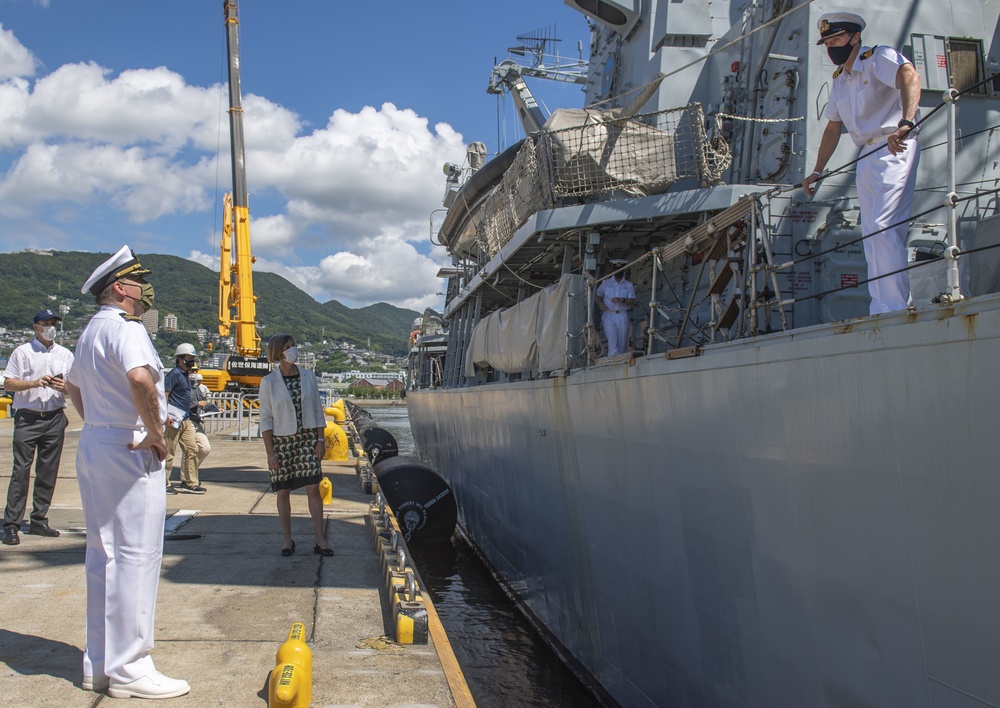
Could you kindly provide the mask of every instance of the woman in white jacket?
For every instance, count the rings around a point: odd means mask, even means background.
[[[305,487],[315,535],[314,553],[326,556],[334,555],[324,536],[323,506],[319,486],[322,476],[321,462],[325,455],[325,419],[314,372],[296,367],[297,353],[294,340],[290,335],[281,333],[271,337],[267,345],[267,359],[279,366],[262,379],[260,386],[260,428],[265,446],[271,483],[277,497],[277,507],[283,538],[282,556],[291,556],[296,549],[291,530],[291,511],[290,494],[292,490]]]

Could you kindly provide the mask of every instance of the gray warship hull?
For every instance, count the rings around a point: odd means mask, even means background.
[[[1000,580],[1000,480],[992,441],[1000,392],[1000,298],[985,296],[957,304],[839,322],[707,346],[689,359],[658,355],[573,372],[572,376],[410,393],[408,399],[415,444],[452,487],[460,508],[460,526],[534,620],[606,698],[628,706],[1000,706],[1000,617],[995,604]]]
[[[892,2],[861,8],[827,0],[701,3],[672,0],[563,0],[591,23],[590,56],[579,78],[586,108],[542,114],[523,77],[568,78],[565,61],[546,58],[551,38],[536,34],[513,56],[495,67],[488,91],[509,96],[524,124],[526,139],[482,165],[485,146],[470,144],[464,165],[449,164],[445,217],[435,239],[450,254],[444,310],[414,322],[407,394],[416,449],[453,486],[463,530],[541,630],[609,704],[692,708],[878,706],[967,708],[1000,705],[1000,615],[995,608],[1000,580],[1000,482],[993,438],[1000,390],[1000,146],[1000,6],[956,0],[944,14],[933,2]],[[909,310],[870,317],[869,280],[897,274],[868,268],[863,233],[854,164],[884,149],[877,137],[860,146],[845,136],[821,162],[832,83],[840,71],[817,44],[830,11],[863,13],[865,46],[897,46],[920,77],[919,170],[906,234]],[[600,283],[623,274],[635,287],[626,353],[601,343]],[[828,169],[814,197],[798,186],[821,163]],[[884,136],[899,130],[893,113],[882,122]],[[875,55],[859,48],[855,63]]]

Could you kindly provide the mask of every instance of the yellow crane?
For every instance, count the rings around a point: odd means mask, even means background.
[[[220,337],[235,337],[234,353],[226,357],[221,370],[203,370],[204,383],[210,390],[217,391],[258,387],[262,377],[270,371],[270,365],[261,354],[255,305],[258,298],[254,295],[252,280],[252,265],[255,261],[250,249],[250,226],[240,79],[238,17],[236,0],[223,0],[227,36],[231,147],[233,191],[225,196],[220,261],[218,329]]]

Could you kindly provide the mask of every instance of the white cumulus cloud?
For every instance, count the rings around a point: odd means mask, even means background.
[[[94,63],[67,64],[37,78],[38,62],[10,31],[0,29],[0,165],[0,216],[10,221],[8,233],[46,232],[66,228],[55,215],[70,208],[113,215],[142,228],[143,239],[152,239],[151,251],[182,254],[216,268],[218,259],[204,253],[206,226],[219,218],[219,192],[228,189],[230,178],[228,96],[223,85],[192,86],[179,74],[164,67],[115,72]],[[444,184],[440,166],[465,154],[462,137],[446,124],[433,125],[412,110],[389,103],[356,111],[332,110],[326,125],[308,131],[296,112],[256,94],[244,96],[246,160],[251,201],[251,236],[258,269],[278,272],[320,300],[335,298],[353,307],[381,301],[416,309],[439,304],[437,272],[444,252],[431,252],[427,244],[429,214],[440,205]],[[202,219],[194,229],[177,224],[184,215]]]

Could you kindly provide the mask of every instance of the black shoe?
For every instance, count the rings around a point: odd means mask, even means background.
[[[8,526],[4,528],[4,533],[2,541],[3,545],[18,545],[20,541],[17,528],[13,526]]]
[[[314,545],[314,554],[316,554],[328,557],[334,556],[334,552],[332,548],[328,548],[324,549],[318,545]]]
[[[165,490],[166,494],[173,495],[177,495],[178,493],[177,489],[174,486],[170,485],[172,486],[167,486]]]
[[[194,494],[204,494],[207,492],[206,488],[199,485],[190,486],[185,483],[181,483],[180,488],[179,486],[178,491]]]
[[[43,524],[30,521],[28,531],[31,535],[35,535],[47,537],[59,537],[60,533],[59,531],[50,527],[47,523]]]
[[[290,547],[286,548],[282,548],[281,552],[281,556],[290,556],[294,554],[295,550],[295,542],[293,541]]]

